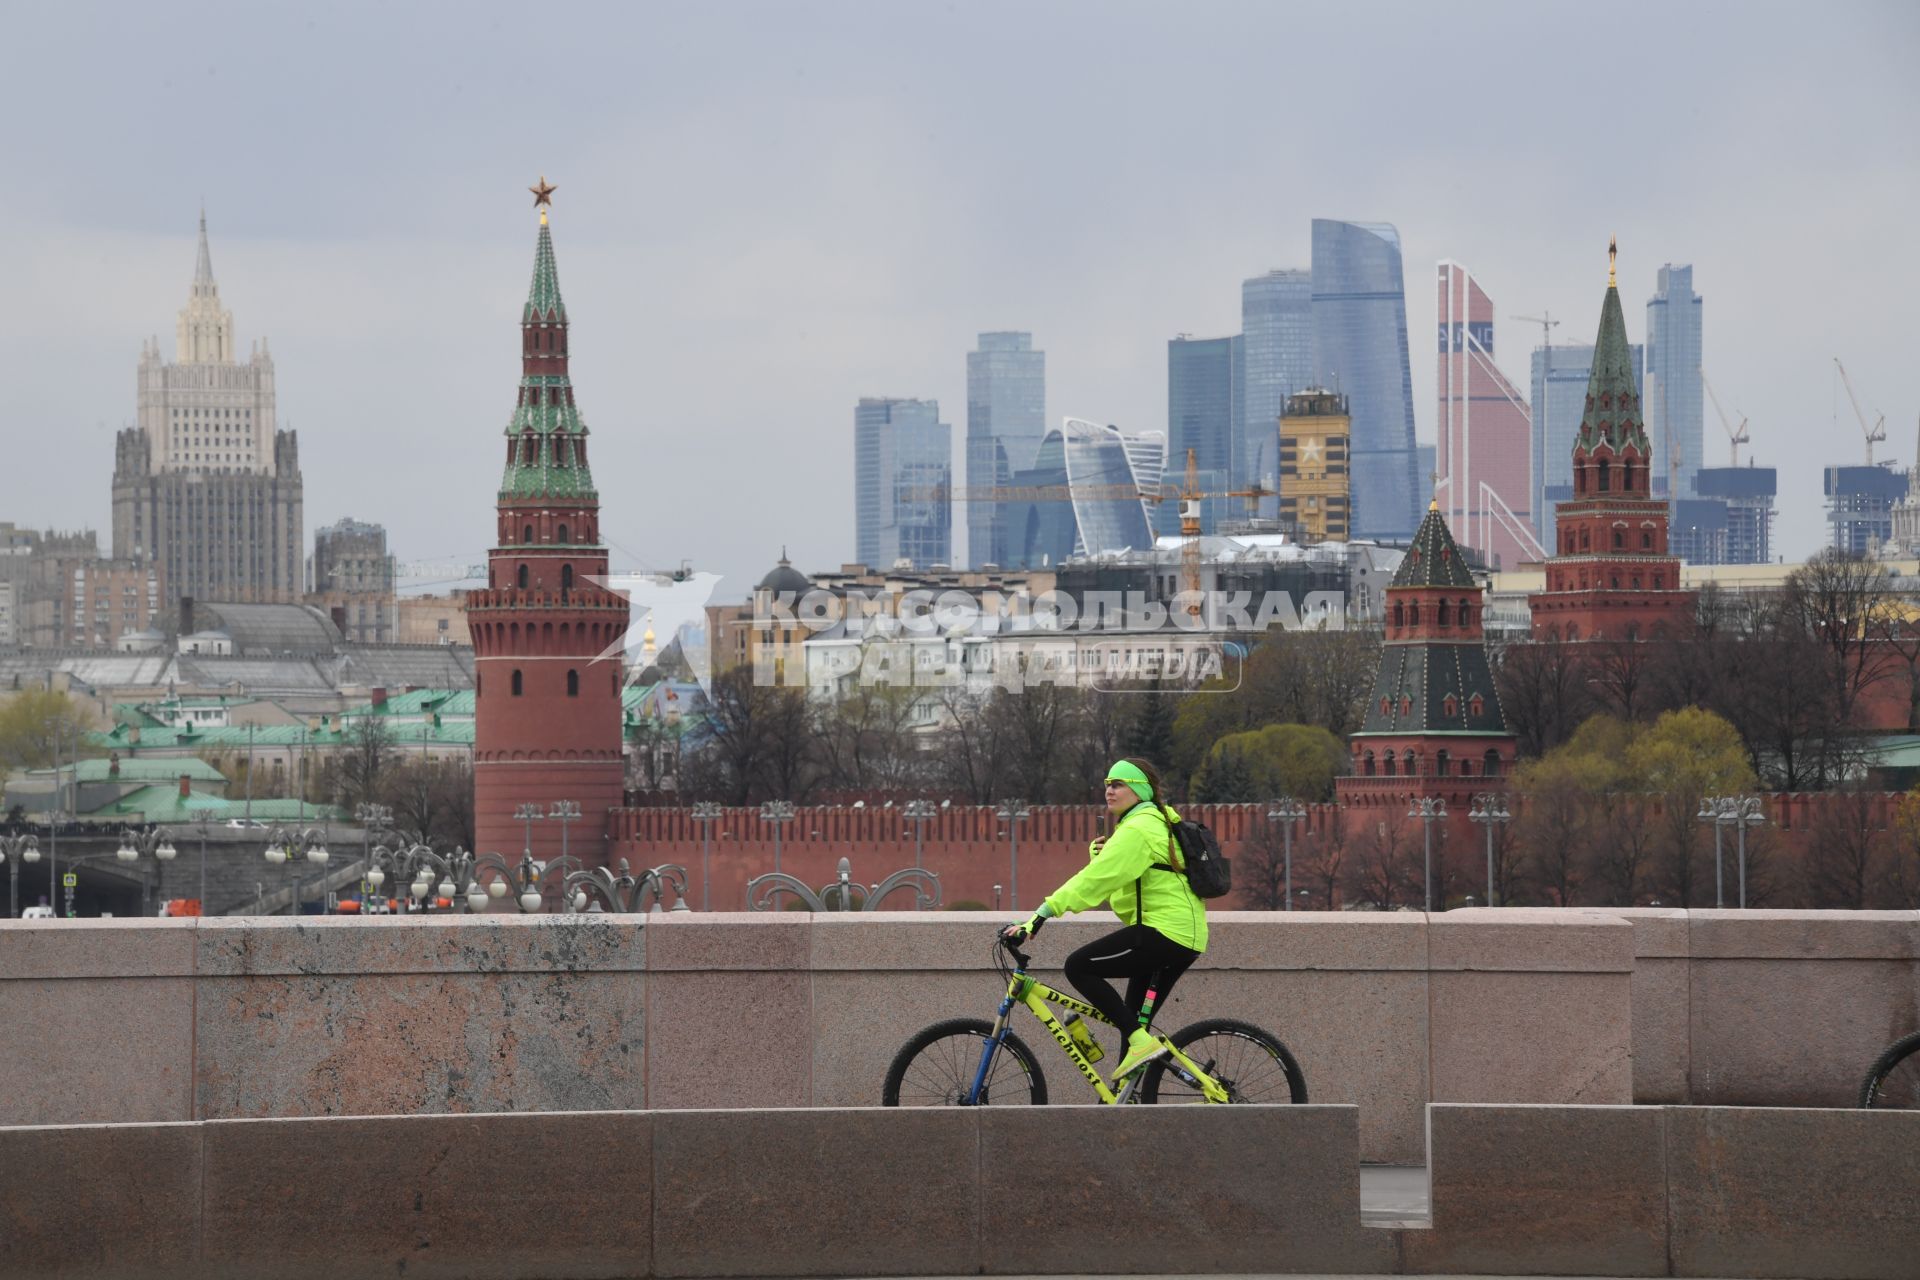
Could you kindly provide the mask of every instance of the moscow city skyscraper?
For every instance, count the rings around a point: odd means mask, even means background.
[[[1352,419],[1353,527],[1355,537],[1402,541],[1412,539],[1431,486],[1428,477],[1418,475],[1401,245],[1397,231],[1391,224],[1315,219],[1312,225],[1312,307],[1315,379],[1320,385],[1347,396]]]
[[[855,450],[856,558],[863,563],[882,570],[904,561],[917,568],[951,564],[951,427],[940,421],[937,400],[862,398],[855,409]]]
[[[1312,276],[1306,269],[1275,270],[1242,282],[1242,378],[1235,453],[1229,476],[1232,488],[1245,489],[1257,481],[1273,486],[1278,474],[1278,423],[1289,395],[1305,389],[1314,382]],[[1184,451],[1176,451],[1169,461],[1169,470],[1177,472],[1184,467]]]
[[[979,334],[978,349],[967,355],[967,415],[965,472],[968,495],[966,514],[968,564],[976,568],[986,564],[1008,565],[1014,554],[1008,531],[1009,506],[985,497],[984,490],[1011,485],[1013,474],[1033,467],[1046,425],[1045,400],[1045,352],[1033,350],[1031,333],[1008,331]]]
[[[1703,463],[1702,318],[1703,298],[1692,290],[1693,266],[1668,264],[1659,268],[1655,293],[1648,301],[1643,384],[1648,432],[1654,444],[1656,493],[1666,488],[1674,497],[1691,497],[1694,493],[1693,477]]]
[[[1244,340],[1240,335],[1209,339],[1175,338],[1168,341],[1168,412],[1166,468],[1170,479],[1182,484],[1188,451],[1193,451],[1199,476],[1199,489],[1210,496],[1201,500],[1202,532],[1214,533],[1230,507],[1226,492],[1240,487],[1235,478],[1239,473],[1236,457],[1241,441]],[[1156,530],[1163,535],[1179,532],[1178,503],[1162,502],[1155,516]]]
[[[1545,544],[1554,535],[1554,504],[1573,497],[1572,451],[1585,410],[1585,399],[1595,353],[1592,345],[1535,347],[1531,360],[1532,454],[1532,516],[1536,535]],[[1644,348],[1636,343],[1629,348],[1638,389],[1644,397]]]
[[[1438,263],[1438,314],[1439,360],[1437,368],[1438,436],[1436,497],[1455,536],[1493,563],[1512,568],[1524,560],[1541,561],[1547,554],[1530,523],[1532,493],[1531,416],[1527,402],[1494,362],[1495,317],[1492,301],[1467,269],[1456,261]]]

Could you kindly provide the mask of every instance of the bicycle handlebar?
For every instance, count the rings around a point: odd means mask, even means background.
[[[996,929],[996,942],[1010,953],[1017,962],[1017,967],[1023,971],[1029,967],[1031,960],[1030,956],[1021,950],[1000,931]]]

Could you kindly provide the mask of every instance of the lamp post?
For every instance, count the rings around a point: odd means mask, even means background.
[[[568,859],[568,830],[571,823],[581,817],[581,810],[578,803],[570,800],[554,801],[545,817],[559,821],[561,825],[562,839],[561,859]]]
[[[384,836],[389,828],[394,812],[389,806],[372,803],[363,803],[355,807],[355,817],[363,827],[363,884],[377,889],[379,885],[370,878],[375,866],[373,859],[374,839],[377,830]]]
[[[693,806],[692,817],[702,827],[702,910],[711,910],[710,858],[712,825],[723,815],[722,805],[709,801],[700,801]]]
[[[1285,910],[1294,910],[1293,892],[1291,886],[1291,844],[1294,825],[1308,816],[1306,810],[1292,796],[1283,796],[1269,803],[1266,816],[1269,823],[1280,825],[1283,833]]]
[[[688,912],[686,869],[678,864],[665,864],[644,870],[636,877],[625,858],[618,862],[617,872],[601,867],[577,870],[567,876],[562,886],[566,912],[572,914],[584,912],[596,901],[604,912],[660,914],[664,911]],[[671,909],[662,906],[669,886],[674,891],[675,901]],[[651,906],[645,905],[648,891],[652,894]]]
[[[36,837],[31,832],[0,836],[0,859],[8,862],[10,874],[10,917],[18,919],[20,914],[18,899],[18,882],[21,862],[34,863],[41,859]]]
[[[760,817],[763,822],[770,822],[774,823],[775,849],[775,863],[774,870],[777,874],[781,870],[782,832],[784,824],[794,818],[796,810],[793,804],[784,800],[776,800],[764,803],[760,811]]]
[[[162,867],[177,856],[177,849],[157,826],[144,832],[131,828],[123,828],[121,842],[114,856],[124,864],[134,864],[143,856],[151,856]],[[151,905],[151,883],[142,875],[142,914],[146,915]]]
[[[1745,838],[1748,827],[1763,825],[1768,821],[1760,798],[1756,796],[1741,796],[1728,799],[1730,818],[1736,828],[1737,844],[1739,906],[1743,910],[1748,906],[1746,893],[1747,871]]]
[[[1468,816],[1471,821],[1483,825],[1486,834],[1487,886],[1486,901],[1490,907],[1497,905],[1494,868],[1494,830],[1496,824],[1503,824],[1512,820],[1512,815],[1506,805],[1504,797],[1494,793],[1480,793],[1473,798]]]
[[[921,868],[923,864],[924,826],[938,811],[931,801],[924,799],[916,799],[907,803],[902,810],[903,816],[915,824],[915,855],[914,868]]]
[[[264,855],[268,864],[285,867],[290,894],[289,914],[298,916],[300,891],[298,864],[302,858],[323,871],[331,855],[326,847],[323,832],[310,828],[293,831],[277,826],[269,831]]]
[[[1030,807],[1024,799],[1009,799],[1002,802],[996,812],[996,817],[1007,824],[1010,837],[1010,860],[1009,905],[1013,910],[1018,911],[1018,882],[1017,871],[1018,849],[1018,824],[1030,816]]]
[[[1422,797],[1414,800],[1407,816],[1421,818],[1424,829],[1425,863],[1424,876],[1425,910],[1431,914],[1433,908],[1432,875],[1432,824],[1435,819],[1443,819],[1447,816],[1443,800],[1433,797]]]
[[[522,803],[516,807],[513,817],[523,822],[524,828],[523,859],[531,860],[531,830],[533,822],[544,819],[545,815],[538,804],[530,803]]]
[[[1715,908],[1724,908],[1723,875],[1723,850],[1722,831],[1724,823],[1722,812],[1724,802],[1721,797],[1703,797],[1700,810],[1696,815],[1697,820],[1713,824],[1715,844],[1714,860]]]

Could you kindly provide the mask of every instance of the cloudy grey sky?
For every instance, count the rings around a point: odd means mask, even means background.
[[[1535,332],[1504,317],[1546,309],[1568,318],[1558,340],[1591,341],[1605,280],[1604,244],[1617,232],[1630,335],[1638,342],[1658,265],[1692,261],[1705,303],[1705,366],[1723,399],[1749,417],[1758,460],[1781,468],[1780,549],[1802,556],[1823,538],[1818,467],[1861,457],[1860,433],[1837,390],[1830,357],[1840,354],[1907,466],[1919,427],[1920,7],[1902,3],[1066,4],[35,4],[6,0],[5,161],[0,203],[1,520],[108,529],[113,430],[132,422],[140,340],[171,335],[192,274],[196,208],[206,199],[217,276],[244,343],[267,334],[278,362],[280,421],[300,431],[308,529],[347,515],[384,522],[402,560],[475,557],[488,545],[535,225],[525,188],[542,171],[559,186],[553,219],[580,402],[596,435],[595,470],[617,569],[694,562],[743,589],[788,545],[803,568],[852,558],[851,407],[862,394],[934,397],[964,436],[964,354],[982,329],[1028,328],[1048,354],[1048,413],[1164,429],[1167,337],[1237,332],[1239,281],[1273,267],[1307,265],[1313,216],[1395,222],[1405,245],[1419,436],[1434,436],[1433,262],[1460,259],[1496,300],[1500,363],[1523,388]],[[1710,413],[1709,458],[1724,456]]]

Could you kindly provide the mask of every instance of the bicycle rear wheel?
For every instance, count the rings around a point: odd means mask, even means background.
[[[1887,1048],[1871,1068],[1862,1086],[1859,1105],[1863,1108],[1884,1109],[1920,1109],[1920,1033],[1914,1033],[1897,1040]]]
[[[1171,1042],[1228,1091],[1230,1103],[1307,1103],[1308,1095],[1303,1072],[1283,1043],[1269,1032],[1245,1022],[1228,1019],[1205,1019],[1180,1030]],[[1205,1093],[1175,1060],[1165,1056],[1148,1065],[1139,1094],[1145,1103],[1195,1103],[1207,1101]]]
[[[960,1106],[977,1073],[982,1050],[993,1029],[988,1021],[976,1019],[953,1019],[931,1025],[911,1038],[895,1057],[885,1076],[882,1101],[883,1106]],[[1046,1105],[1047,1097],[1044,1077],[1030,1048],[1009,1030],[991,1064],[978,1105]]]

